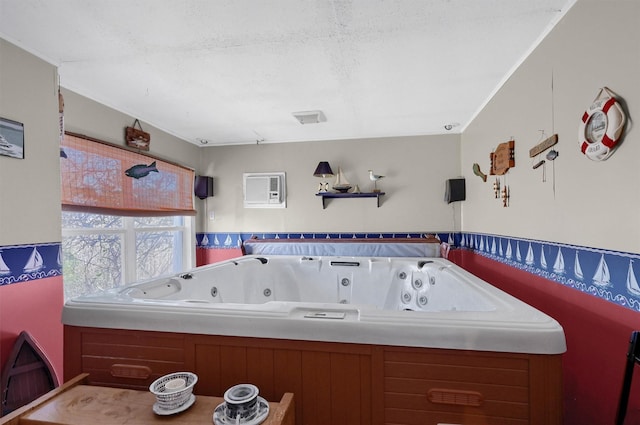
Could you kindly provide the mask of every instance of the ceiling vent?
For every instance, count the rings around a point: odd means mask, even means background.
[[[293,115],[301,124],[314,124],[322,122],[326,122],[326,117],[322,111],[317,110],[315,111],[310,111],[294,112]]]

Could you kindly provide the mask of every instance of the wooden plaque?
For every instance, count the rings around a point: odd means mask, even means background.
[[[499,144],[495,151],[490,154],[491,168],[490,175],[503,175],[511,168],[515,166],[515,157],[514,148],[515,142],[512,140],[507,142]]]
[[[532,158],[558,143],[558,135],[554,133],[554,135],[544,140],[532,148],[531,148],[528,155]]]

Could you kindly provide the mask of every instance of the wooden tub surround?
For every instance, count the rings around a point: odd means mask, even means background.
[[[227,388],[240,383],[253,383],[266,400],[286,400],[286,393],[293,393],[295,398],[295,423],[307,425],[323,424],[368,425],[435,425],[440,423],[510,425],[556,425],[562,423],[561,355],[512,353],[293,340],[83,327],[64,325],[64,363],[65,381],[81,373],[89,373],[84,380],[87,385],[148,391],[148,386],[157,378],[168,373],[185,370],[194,372],[200,377],[193,392],[199,396],[221,396]]]
[[[189,409],[175,415],[159,416],[153,413],[152,408],[156,398],[149,391],[145,391],[89,385],[90,380],[88,374],[82,374],[65,384],[0,420],[0,425],[125,425],[152,425],[156,424],[173,425],[212,425],[213,410],[225,400],[220,397],[197,396],[196,401]],[[292,393],[285,393],[279,403],[270,402],[269,415],[262,424],[267,425],[294,425],[294,402]]]

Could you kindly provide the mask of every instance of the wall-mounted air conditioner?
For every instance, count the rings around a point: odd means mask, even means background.
[[[244,204],[244,208],[286,208],[286,181],[284,172],[275,172],[271,173],[243,173],[243,182]]]

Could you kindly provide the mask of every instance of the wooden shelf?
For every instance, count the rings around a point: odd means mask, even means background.
[[[377,207],[380,207],[380,196],[385,195],[385,192],[379,192],[357,193],[352,193],[330,192],[320,192],[315,195],[322,197],[322,201],[323,209],[327,208],[326,207],[326,199],[341,198],[377,198]]]

